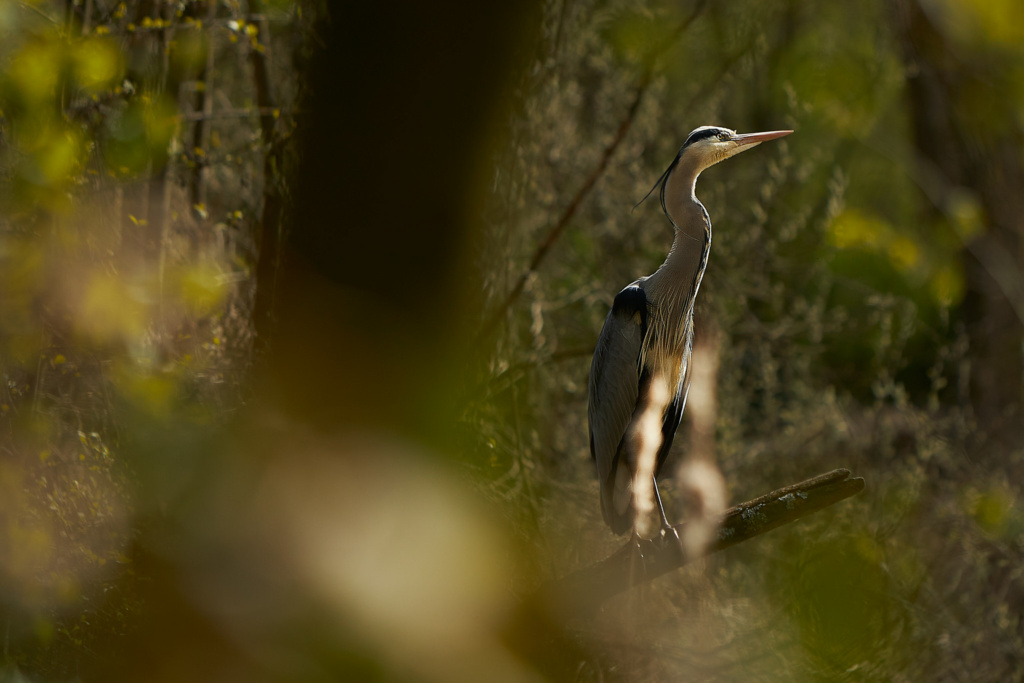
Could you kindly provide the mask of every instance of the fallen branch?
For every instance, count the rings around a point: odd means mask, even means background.
[[[669,535],[661,539],[650,540],[631,539],[623,548],[604,560],[546,585],[532,598],[534,606],[545,605],[567,616],[583,616],[599,607],[606,600],[632,587],[651,580],[686,564],[700,556],[687,557],[676,537]],[[782,488],[727,510],[714,542],[704,555],[720,551],[794,521],[859,493],[865,487],[863,478],[851,478],[849,470],[838,469],[800,483]],[[683,524],[673,528],[678,536]]]

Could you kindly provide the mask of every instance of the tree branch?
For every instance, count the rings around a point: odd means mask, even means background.
[[[699,557],[688,557],[676,538],[668,536],[658,540],[631,539],[623,548],[604,560],[543,586],[531,599],[535,609],[541,605],[552,606],[561,614],[571,616],[585,616],[611,597],[680,567]],[[705,554],[717,552],[799,519],[861,492],[864,488],[864,479],[851,477],[848,469],[838,469],[797,484],[782,488],[732,508],[725,513],[715,541]],[[673,529],[678,533],[683,529],[681,525]]]
[[[643,98],[651,82],[657,61],[686,30],[704,10],[707,0],[699,0],[691,12],[662,43],[647,56],[644,68],[636,86],[633,99],[612,140],[605,148],[598,162],[536,249],[526,270],[522,273],[509,293],[481,327],[477,340],[485,340],[500,322],[505,313],[520,296],[530,276],[538,267],[570,222],[578,209],[605,171],[612,156],[624,139],[632,125]]]
[[[626,115],[620,123],[615,135],[603,152],[598,163],[587,177],[582,185],[536,249],[527,268],[520,276],[511,290],[502,302],[482,326],[478,338],[482,340],[487,338],[500,322],[505,313],[520,296],[530,276],[538,267],[550,249],[564,231],[580,206],[604,172],[611,157],[625,137],[632,124],[644,94],[650,82],[650,72],[646,72],[636,88],[634,97]]]

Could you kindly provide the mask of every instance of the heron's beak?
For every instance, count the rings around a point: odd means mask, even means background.
[[[791,134],[793,130],[782,130],[778,131],[774,131],[744,134],[737,135],[732,139],[738,147],[745,147],[755,145],[765,141],[771,140]]]

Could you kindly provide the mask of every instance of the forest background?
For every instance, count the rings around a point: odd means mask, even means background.
[[[446,2],[370,6],[301,0],[0,0],[0,676],[5,680],[1012,680],[1024,676],[1021,475],[1024,464],[1024,7],[1009,0],[863,0],[853,3],[561,0],[493,9]],[[861,496],[619,596],[586,620],[522,614],[519,601],[542,584],[608,556],[623,543],[604,528],[586,439],[586,382],[593,345],[615,292],[662,262],[672,235],[655,202],[631,210],[665,168],[691,128],[710,123],[746,131],[792,128],[797,132],[704,173],[697,187],[716,229],[697,312],[697,342],[718,364],[693,390],[714,399],[713,451],[734,502],[842,466],[867,480]],[[662,490],[679,517],[675,465],[696,437],[685,417]]]

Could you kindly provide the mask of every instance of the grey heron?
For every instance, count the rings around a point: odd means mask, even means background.
[[[670,449],[676,429],[681,421],[689,386],[695,300],[708,260],[712,235],[710,216],[695,194],[696,177],[706,168],[764,142],[790,134],[791,130],[743,134],[716,126],[701,126],[690,133],[674,159],[646,196],[659,189],[661,207],[674,229],[674,242],[665,261],[653,274],[639,278],[619,292],[606,319],[594,352],[589,381],[589,431],[591,452],[598,472],[603,518],[617,535],[637,528],[637,491],[650,480],[664,530],[670,527],[657,489],[656,477]]]

